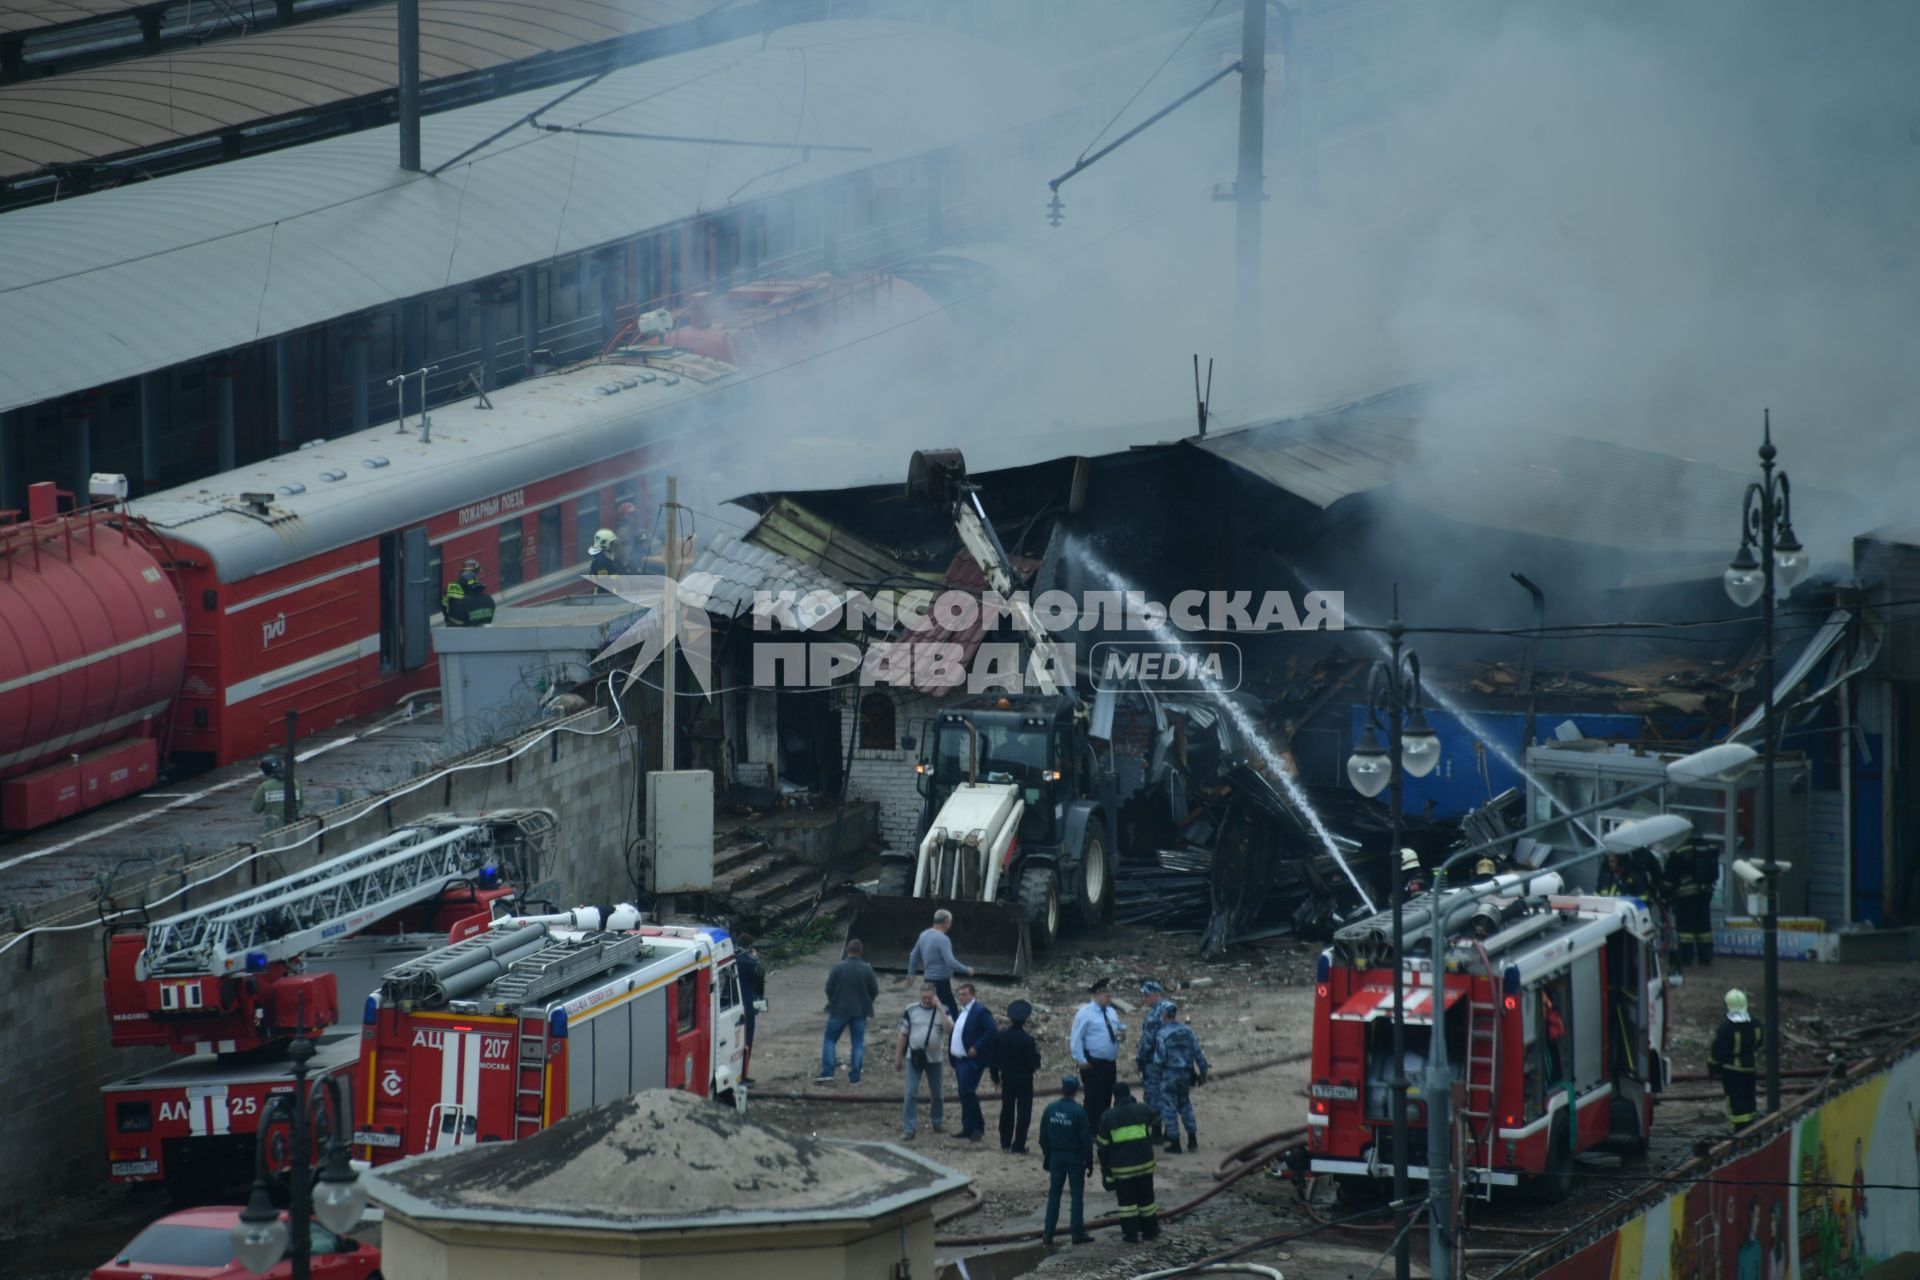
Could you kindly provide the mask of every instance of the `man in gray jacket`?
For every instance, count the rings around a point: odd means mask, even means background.
[[[878,993],[878,983],[873,968],[863,959],[864,947],[860,939],[850,939],[846,945],[844,958],[831,968],[825,984],[827,1022],[824,1033],[820,1074],[815,1083],[832,1083],[837,1069],[837,1044],[843,1030],[852,1033],[848,1083],[857,1086],[861,1081],[866,1026],[874,1011],[874,1001]]]
[[[948,935],[952,925],[952,913],[945,909],[935,911],[932,925],[921,933],[909,955],[906,981],[910,985],[916,972],[932,983],[950,1019],[958,1017],[958,1007],[951,985],[951,978],[957,973],[974,976],[974,968],[958,962]]]

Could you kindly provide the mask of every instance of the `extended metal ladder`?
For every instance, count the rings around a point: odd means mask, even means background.
[[[1477,939],[1473,944],[1474,953],[1495,995],[1490,1001],[1476,1002],[1468,992],[1468,1026],[1464,1116],[1468,1119],[1475,1149],[1466,1153],[1462,1164],[1481,1199],[1492,1199],[1492,1168],[1495,1152],[1496,1114],[1499,1049],[1500,1007],[1495,970],[1483,945]]]
[[[274,882],[149,925],[139,977],[170,974],[227,974],[243,966],[251,953],[269,962],[295,957],[323,941],[365,929],[379,919],[437,895],[449,882],[476,874],[492,854],[491,843],[477,826],[404,828],[366,846]]]

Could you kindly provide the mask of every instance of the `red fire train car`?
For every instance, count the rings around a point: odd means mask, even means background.
[[[478,397],[300,449],[126,504],[58,514],[52,486],[36,486],[28,521],[0,513],[0,641],[0,727],[0,829],[32,829],[149,785],[166,755],[207,767],[248,759],[284,740],[286,712],[297,711],[303,736],[390,707],[438,679],[429,637],[445,582],[473,558],[497,601],[510,604],[576,590],[592,536],[631,501],[646,526],[663,496],[665,467],[691,441],[709,450],[744,431],[751,380],[733,361],[758,369],[823,348],[830,317],[935,309],[914,286],[883,276],[756,284],[718,298],[698,297],[672,319],[655,312],[665,339],[615,347],[607,356]]]

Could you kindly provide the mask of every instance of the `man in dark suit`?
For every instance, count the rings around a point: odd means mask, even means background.
[[[956,1084],[961,1106],[961,1130],[957,1136],[964,1141],[979,1141],[985,1133],[984,1118],[977,1094],[979,1082],[989,1062],[996,1027],[990,1011],[976,1000],[972,983],[964,983],[954,988],[959,1011],[954,1021],[949,1050],[955,1070]]]

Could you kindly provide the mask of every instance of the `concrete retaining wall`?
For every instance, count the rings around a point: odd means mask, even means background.
[[[276,853],[241,863],[252,851],[242,845],[172,870],[165,890],[208,877],[208,882],[159,909],[166,915],[215,899],[350,850],[429,814],[546,806],[560,815],[544,880],[561,882],[570,904],[626,900],[634,894],[626,863],[636,773],[632,730],[608,728],[607,713],[595,708],[540,731],[450,762],[418,782],[305,819],[293,827],[261,837]],[[43,1197],[106,1180],[105,1134],[97,1091],[103,1084],[171,1057],[153,1050],[121,1051],[109,1046],[103,999],[102,930],[87,923],[97,912],[92,900],[75,897],[38,909],[31,923],[44,928],[0,953],[0,1084],[5,1094],[5,1141],[0,1143],[0,1205],[10,1212],[26,1210]],[[55,933],[44,926],[81,925]]]

